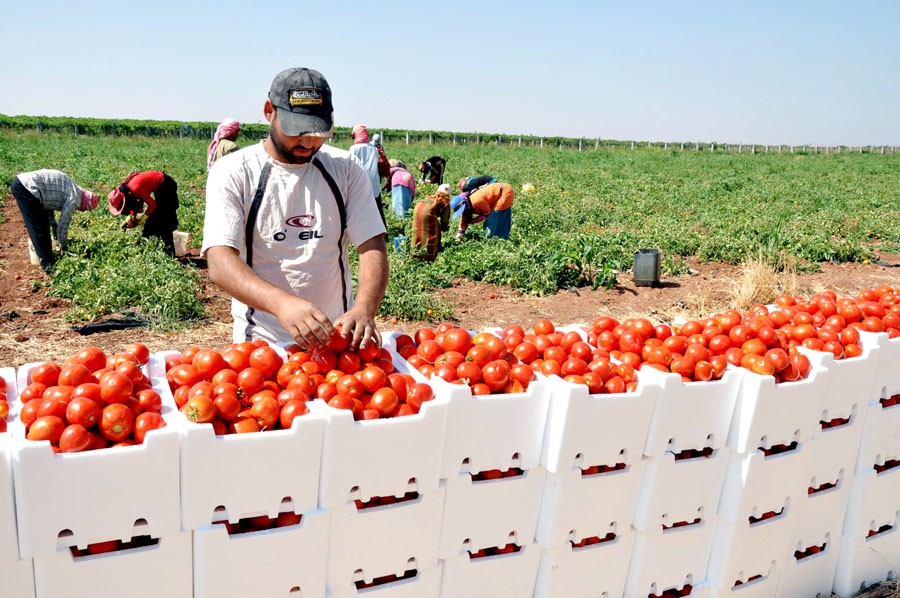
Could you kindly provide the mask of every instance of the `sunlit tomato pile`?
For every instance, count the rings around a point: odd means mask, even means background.
[[[0,376],[0,433],[3,433],[7,431],[7,420],[9,412],[9,408],[7,392],[7,381],[4,377]]]
[[[418,413],[422,403],[435,398],[429,385],[416,382],[411,376],[395,372],[388,352],[370,343],[365,349],[349,350],[349,340],[336,333],[327,346],[306,351],[294,346],[288,347],[286,360],[263,340],[231,344],[221,352],[205,348],[192,347],[166,358],[166,376],[178,408],[194,423],[211,423],[217,434],[255,432],[290,428],[295,417],[309,413],[307,401],[321,399],[333,407],[352,411],[355,419],[377,419]]]
[[[55,452],[77,452],[102,448],[126,446],[143,443],[147,432],[167,425],[161,415],[162,401],[141,368],[149,358],[149,349],[142,343],[135,343],[124,353],[107,357],[102,350],[89,346],[66,359],[62,366],[54,362],[42,363],[31,370],[28,376],[28,384],[20,393],[22,408],[19,416],[26,429],[26,438],[34,441],[45,440],[50,442]]]

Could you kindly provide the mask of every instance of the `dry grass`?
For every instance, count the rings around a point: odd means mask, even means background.
[[[900,598],[900,580],[896,579],[877,584],[863,590],[852,598]]]
[[[735,283],[730,300],[730,304],[733,308],[743,311],[756,304],[770,304],[781,294],[798,295],[800,292],[795,261],[780,259],[774,264],[760,253],[758,257],[749,259],[743,264],[741,277]]]

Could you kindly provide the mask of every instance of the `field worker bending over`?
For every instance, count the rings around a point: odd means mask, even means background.
[[[433,156],[418,165],[418,169],[421,174],[420,182],[439,185],[443,183],[443,177],[446,165],[446,160],[439,156]]]
[[[457,184],[458,189],[466,194],[470,194],[477,189],[485,185],[496,182],[496,178],[490,175],[483,175],[479,176],[465,177],[459,180]]]
[[[394,213],[398,216],[403,217],[410,209],[412,200],[416,192],[416,182],[413,176],[407,169],[405,163],[399,160],[393,159],[390,162],[390,177],[388,182],[390,183],[392,198],[392,208]]]
[[[30,239],[42,269],[47,272],[57,259],[53,253],[51,235],[54,230],[59,244],[60,252],[65,251],[71,217],[76,210],[85,211],[93,210],[98,205],[98,197],[95,193],[80,188],[65,174],[59,170],[44,169],[18,174],[11,183],[11,189],[23,218]],[[55,220],[54,213],[60,211],[59,222]]]
[[[364,171],[368,174],[372,188],[372,192],[383,218],[383,209],[381,206],[381,185],[379,171],[379,165],[380,155],[376,146],[370,140],[369,133],[365,125],[361,124],[356,124],[352,130],[352,135],[355,143],[349,147],[349,153],[358,160]]]
[[[239,147],[236,142],[240,129],[240,123],[236,120],[231,118],[227,118],[218,125],[213,138],[208,148],[207,169],[211,168],[213,163],[218,159],[227,154],[237,151]]]
[[[463,193],[451,199],[451,207],[454,211],[454,218],[460,218],[460,224],[456,234],[456,239],[460,239],[471,224],[484,220],[488,237],[509,238],[511,223],[511,210],[514,200],[514,193],[512,187],[508,183],[494,182],[478,188],[470,194]]]
[[[413,257],[427,261],[434,261],[438,253],[442,249],[441,242],[442,231],[446,232],[449,228],[450,212],[450,184],[442,184],[434,195],[429,196],[415,206],[413,221],[413,237],[411,251]]]
[[[386,230],[372,191],[371,179],[349,152],[323,144],[333,133],[332,93],[329,84],[318,71],[294,67],[275,75],[263,110],[270,127],[268,137],[254,146],[245,148],[210,171],[207,183],[203,246],[200,253],[207,258],[210,278],[233,298],[234,341],[259,338],[278,343],[297,343],[305,348],[326,344],[337,325],[354,348],[381,343],[374,320],[388,281],[388,262],[384,237]],[[354,301],[348,247],[353,242],[359,254],[358,284]]]
[[[134,171],[108,195],[109,209],[113,215],[126,214],[126,219],[122,226],[123,229],[143,225],[143,238],[156,237],[160,239],[166,252],[171,256],[175,256],[173,233],[178,227],[177,209],[179,204],[177,194],[177,183],[168,175],[161,171]]]

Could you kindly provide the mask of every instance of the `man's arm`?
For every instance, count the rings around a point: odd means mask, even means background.
[[[359,261],[358,286],[353,306],[335,322],[341,327],[341,333],[345,336],[352,333],[351,348],[366,347],[371,339],[380,347],[380,338],[375,323],[375,317],[386,290],[389,270],[386,246],[383,235],[377,235],[358,246]]]
[[[233,297],[249,306],[275,315],[283,327],[301,346],[308,347],[322,345],[328,342],[334,330],[334,326],[325,314],[313,303],[293,295],[262,279],[241,259],[237,250],[227,246],[214,246],[207,249],[208,270],[210,279]],[[360,274],[360,285],[362,288],[362,274]],[[362,272],[362,255],[360,255],[361,270]]]

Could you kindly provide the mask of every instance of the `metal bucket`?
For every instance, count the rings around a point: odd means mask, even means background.
[[[634,255],[633,278],[635,286],[659,286],[660,282],[661,256],[660,249],[649,249],[641,248]]]

